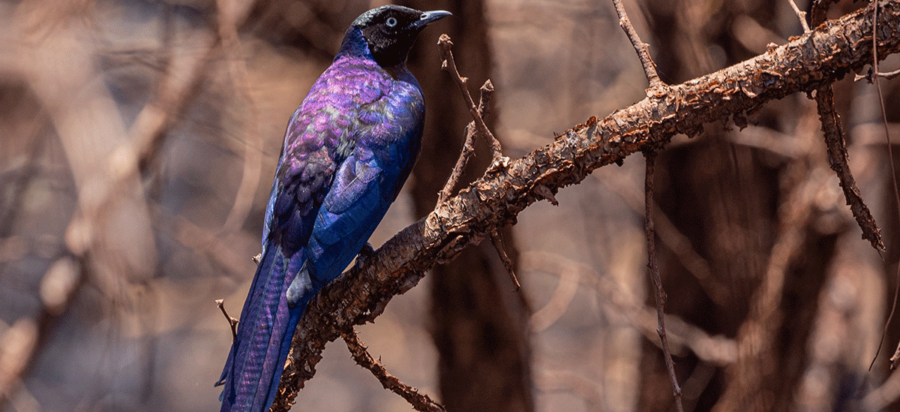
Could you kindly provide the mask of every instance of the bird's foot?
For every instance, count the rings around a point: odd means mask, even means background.
[[[366,242],[366,243],[359,252],[356,258],[356,268],[358,272],[364,264],[366,260],[371,257],[375,254],[375,250],[370,243]]]

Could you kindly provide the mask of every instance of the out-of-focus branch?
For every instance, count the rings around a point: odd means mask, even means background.
[[[678,260],[697,280],[709,298],[718,305],[723,307],[729,303],[729,295],[727,286],[713,276],[713,272],[708,261],[698,253],[687,236],[682,233],[662,210],[656,208],[653,215],[655,230],[660,239],[675,255]],[[603,184],[619,195],[631,209],[637,212],[643,212],[640,193],[624,181],[619,179],[597,179]]]
[[[36,331],[35,337],[23,332],[9,336],[32,346],[17,353],[17,367],[0,370],[0,404],[27,370],[52,328],[53,320],[66,310],[75,291],[91,271],[93,280],[108,294],[120,293],[119,282],[151,277],[156,268],[156,254],[148,208],[142,188],[141,176],[156,157],[167,133],[176,122],[197,93],[206,72],[206,66],[217,51],[218,39],[212,36],[197,40],[203,49],[198,53],[185,53],[183,59],[168,61],[155,93],[128,130],[123,122],[112,96],[97,72],[95,42],[83,42],[83,38],[93,36],[95,28],[85,23],[92,2],[62,2],[54,0],[23,2],[16,7],[15,15],[6,22],[12,38],[21,41],[11,47],[19,76],[27,81],[52,120],[67,157],[78,192],[78,211],[66,230],[66,244],[70,254],[57,261],[43,277],[41,293],[43,306],[37,320],[22,320],[15,325],[35,325],[32,329],[23,326],[15,331]],[[244,5],[234,21],[243,22],[250,7]],[[165,54],[170,43],[164,41]]]
[[[535,332],[539,332],[561,316],[579,287],[586,288],[597,293],[600,303],[608,315],[622,315],[649,341],[657,346],[661,346],[657,330],[657,314],[654,309],[646,306],[630,291],[617,285],[615,281],[599,273],[591,266],[570,260],[560,255],[543,252],[527,252],[522,255],[522,265],[526,270],[541,271],[560,276],[559,285],[548,303],[532,315],[532,324]],[[699,327],[692,325],[673,315],[666,315],[665,319],[670,344],[674,353],[685,356],[691,351],[702,361],[715,365],[727,365],[736,362],[737,348],[733,340],[720,336],[711,336]]]
[[[717,122],[796,92],[808,91],[843,78],[848,72],[860,70],[872,60],[871,9],[866,8],[825,25],[752,59],[679,85],[669,86],[665,95],[648,97],[632,106],[615,112],[603,119],[592,118],[560,135],[554,142],[508,163],[507,167],[489,169],[481,179],[437,207],[431,214],[400,232],[359,268],[353,268],[322,290],[298,326],[274,411],[286,411],[306,380],[312,378],[326,343],[337,338],[341,329],[372,320],[394,296],[410,289],[438,262],[453,259],[466,246],[479,242],[493,230],[515,222],[517,214],[542,197],[534,192],[539,184],[555,190],[581,182],[594,169],[619,162],[635,152],[666,143],[677,133],[698,134],[704,123]],[[900,51],[900,3],[888,2],[879,15],[879,27],[883,34],[879,44],[881,57]]]
[[[84,260],[77,261],[70,256],[64,256],[53,263],[41,280],[40,295],[42,306],[39,314],[35,319],[20,318],[0,336],[0,404],[11,398],[21,378],[30,366],[51,331],[55,319],[67,310],[74,294],[84,282]]]
[[[788,164],[780,185],[782,202],[778,210],[778,231],[761,284],[756,289],[750,303],[750,313],[738,332],[738,362],[728,369],[729,384],[716,407],[715,411],[729,411],[734,410],[763,411],[772,409],[771,400],[759,399],[758,394],[765,391],[772,372],[778,368],[776,355],[777,332],[783,323],[785,314],[780,310],[786,279],[807,237],[808,225],[817,215],[817,201],[820,197],[820,193],[829,183],[828,174],[824,173],[824,163],[813,145],[807,145],[808,149],[805,156]],[[815,114],[810,107],[800,121],[796,133],[801,139],[812,139],[816,125]]]
[[[244,164],[241,182],[236,193],[234,202],[222,230],[226,232],[232,232],[240,229],[250,212],[253,199],[258,187],[261,170],[262,152],[260,146],[260,135],[259,112],[250,92],[246,65],[243,48],[241,44],[237,29],[241,10],[235,10],[239,5],[232,1],[217,0],[219,38],[222,40],[222,45],[228,56],[228,64],[232,82],[242,103],[246,106],[246,110],[240,110],[247,116],[239,122],[243,127],[243,134],[245,141],[243,157]]]

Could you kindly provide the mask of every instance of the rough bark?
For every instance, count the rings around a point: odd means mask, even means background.
[[[369,321],[378,315],[391,298],[415,286],[428,269],[452,260],[468,245],[478,243],[492,230],[515,223],[517,214],[542,197],[534,192],[540,184],[553,192],[581,181],[596,168],[623,161],[627,156],[643,149],[663,146],[677,133],[696,135],[705,123],[722,121],[796,92],[806,92],[841,79],[849,72],[860,70],[872,60],[871,9],[867,8],[834,21],[828,22],[780,47],[774,47],[764,54],[730,67],[667,89],[603,119],[592,118],[558,136],[553,143],[487,171],[483,177],[386,243],[359,271],[350,271],[324,289],[301,322],[295,334],[290,362],[283,377],[280,398],[272,410],[286,410],[305,381],[313,376],[325,344],[339,336],[338,330]],[[890,2],[882,5],[878,25],[881,39],[878,55],[883,57],[900,51],[900,4]]]
[[[468,248],[454,261],[431,268],[431,335],[439,356],[438,373],[441,401],[449,411],[533,411],[534,407],[530,366],[529,311],[523,295],[514,291],[496,251],[488,241]],[[412,193],[416,217],[421,218],[433,210],[437,197],[458,157],[465,137],[464,128],[472,118],[447,72],[435,69],[440,61],[436,30],[419,39],[410,66],[422,84],[439,85],[425,89],[428,114],[422,152],[414,174]],[[462,76],[469,77],[470,93],[492,75],[492,60],[484,1],[411,1],[406,5],[419,9],[443,9],[455,14],[439,28],[454,39],[457,64]],[[469,162],[461,180],[464,185],[475,180],[488,165],[491,157],[484,141],[476,141],[476,154]],[[515,260],[514,237],[508,227],[503,234],[508,250]],[[491,128],[497,115],[486,117],[487,126]]]

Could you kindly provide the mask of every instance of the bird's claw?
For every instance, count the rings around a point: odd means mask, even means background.
[[[366,242],[359,252],[356,258],[356,268],[358,272],[364,264],[366,260],[375,254],[375,250],[369,242]]]

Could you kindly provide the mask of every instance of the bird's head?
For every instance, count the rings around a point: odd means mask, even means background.
[[[357,29],[361,31],[363,38],[368,45],[369,50],[377,62],[384,67],[394,66],[405,62],[409,51],[413,45],[418,34],[430,23],[451,15],[448,11],[437,10],[424,12],[402,6],[388,5],[369,10],[358,17],[353,23],[350,30]]]

